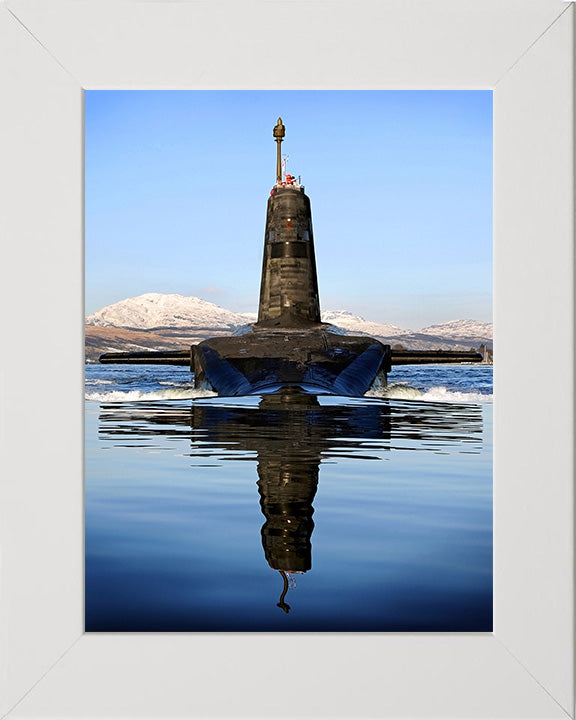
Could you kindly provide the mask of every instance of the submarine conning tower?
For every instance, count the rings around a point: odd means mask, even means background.
[[[285,131],[280,117],[273,131],[277,144],[277,178],[268,200],[265,233],[261,284],[257,327],[305,327],[321,323],[310,201],[302,186],[289,173],[282,178],[280,150]]]

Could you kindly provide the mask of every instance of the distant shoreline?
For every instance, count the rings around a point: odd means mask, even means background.
[[[234,333],[235,327],[213,328],[169,328],[135,329],[123,327],[105,326],[86,324],[85,329],[85,359],[96,362],[101,354],[108,352],[119,352],[188,350],[190,346],[206,339],[228,335]],[[457,350],[464,351],[473,349],[477,350],[482,345],[486,345],[492,354],[492,344],[489,338],[455,339],[414,334],[391,337],[376,335],[372,336],[397,349],[418,350]],[[369,334],[354,329],[342,328],[346,334]]]

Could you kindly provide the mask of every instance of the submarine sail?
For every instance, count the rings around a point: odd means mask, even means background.
[[[267,208],[261,285],[257,327],[295,327],[321,324],[320,309],[314,248],[310,199],[306,195],[303,188],[290,174],[277,176],[277,181],[271,191]],[[279,127],[284,128],[280,117],[274,131],[276,138]]]

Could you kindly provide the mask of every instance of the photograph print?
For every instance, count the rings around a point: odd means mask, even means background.
[[[492,515],[492,92],[486,91],[85,91],[85,631],[89,632],[492,632],[493,538]]]

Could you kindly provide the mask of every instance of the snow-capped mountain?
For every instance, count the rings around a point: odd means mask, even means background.
[[[182,349],[207,338],[231,334],[239,328],[257,320],[257,313],[235,313],[203,299],[175,294],[148,293],[140,296],[126,299],[103,308],[86,318],[86,358],[95,361],[100,353],[110,351],[127,351],[145,349]],[[492,345],[492,324],[467,320],[457,320],[424,328],[418,331],[406,330],[393,325],[373,322],[344,310],[328,311],[322,313],[323,322],[330,323],[345,334],[364,334],[381,339],[393,346],[400,344],[407,349],[419,350],[438,349],[468,350],[481,344]]]
[[[104,327],[118,327],[135,329],[184,328],[188,330],[201,329],[233,329],[249,322],[246,316],[233,312],[197,297],[188,297],[177,294],[149,293],[117,302],[86,317],[86,324]]]
[[[370,321],[346,311],[323,311],[321,321],[332,324],[340,328],[356,332],[364,333],[373,336],[381,336],[385,337],[390,336],[397,337],[411,332],[390,324],[382,324]]]
[[[473,338],[485,342],[493,339],[493,325],[490,323],[469,320],[455,320],[444,323],[429,326],[418,331],[421,334],[425,334],[440,337],[454,339]]]

